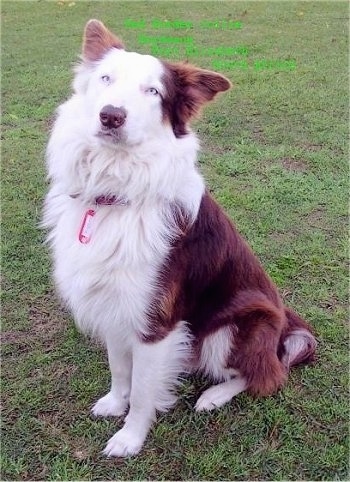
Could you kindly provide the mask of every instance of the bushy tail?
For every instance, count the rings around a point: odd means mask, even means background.
[[[294,312],[290,308],[285,308],[285,311],[288,323],[284,336],[283,343],[283,353],[281,359],[284,366],[288,369],[293,366],[302,363],[309,363],[313,361],[317,343],[308,324]]]

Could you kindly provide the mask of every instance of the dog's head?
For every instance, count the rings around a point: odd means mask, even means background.
[[[176,63],[164,62],[152,56],[126,51],[121,40],[112,33],[98,20],[91,20],[86,24],[83,41],[82,62],[78,68],[74,85],[77,95],[83,95],[86,113],[94,133],[103,143],[114,144],[139,144],[147,139],[158,138],[163,135],[185,136],[188,132],[188,123],[200,110],[203,105],[214,98],[217,93],[228,90],[231,85],[228,79],[217,73],[200,69],[187,63]]]

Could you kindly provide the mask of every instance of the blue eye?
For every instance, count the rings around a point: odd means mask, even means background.
[[[152,95],[158,95],[159,93],[159,92],[156,88],[150,87],[152,88],[149,88],[145,91],[148,93]]]
[[[103,75],[101,78],[102,82],[108,84],[109,84],[111,79],[110,80],[110,76],[106,75]]]

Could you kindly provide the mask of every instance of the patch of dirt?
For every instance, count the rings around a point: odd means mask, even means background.
[[[308,169],[307,163],[300,159],[295,159],[287,157],[288,158],[282,158],[280,161],[283,167],[287,170],[295,172],[306,172]]]
[[[322,145],[310,143],[307,142],[303,144],[302,143],[301,147],[306,150],[313,152],[318,152],[322,150],[323,148],[323,146]]]
[[[208,144],[210,143],[204,144],[203,142],[203,145],[201,149],[201,152],[205,154],[209,154],[214,153],[218,155],[224,154],[228,152],[233,152],[233,147],[231,146],[226,146],[214,144]]]
[[[279,244],[290,244],[291,239],[298,235],[298,231],[296,226],[292,226],[290,230],[285,232],[281,232],[277,231],[270,233],[268,237],[273,241],[278,243]]]
[[[8,355],[11,351],[11,345],[15,345],[16,353],[21,352],[26,352],[32,349],[36,343],[40,343],[43,347],[43,351],[50,351],[55,344],[55,340],[57,333],[63,331],[67,323],[67,316],[64,310],[56,303],[56,299],[53,293],[48,294],[33,301],[28,311],[28,318],[29,324],[24,330],[12,330],[4,331],[1,335],[1,341],[6,348],[5,350]]]
[[[46,119],[44,124],[46,132],[51,132],[52,129],[56,119],[56,115],[52,115],[47,119]]]
[[[325,217],[325,207],[323,206],[318,206],[318,207],[310,212],[307,216],[307,223],[309,226],[319,228],[323,230],[328,230],[330,229],[327,225]]]
[[[308,216],[308,220],[311,221],[319,221],[323,216],[325,211],[324,207],[321,207],[321,206],[311,211],[311,212]]]
[[[347,307],[345,305],[345,304],[338,300],[338,299],[335,294],[330,294],[328,299],[320,302],[320,306],[325,310],[327,311],[334,312],[340,309],[344,308],[345,311]],[[348,326],[348,320],[344,320],[346,321],[346,326]]]
[[[73,453],[73,457],[80,462],[90,458],[91,456],[91,451],[90,451],[85,448],[80,448],[82,449],[75,449]]]
[[[252,132],[252,139],[262,144],[266,144],[266,138],[264,135],[264,131],[262,127],[260,126],[254,126]]]

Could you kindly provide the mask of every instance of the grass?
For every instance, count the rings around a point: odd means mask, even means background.
[[[3,199],[2,232],[3,297],[2,306],[2,480],[166,480],[340,480],[348,478],[348,425],[347,252],[345,247],[347,216],[348,90],[347,21],[349,13],[346,2],[91,2],[7,2],[2,2],[2,75],[3,107],[2,188]],[[234,88],[211,105],[195,125],[203,144],[200,165],[212,191],[238,225],[281,290],[285,300],[313,324],[319,341],[317,364],[293,370],[286,388],[271,398],[255,400],[243,394],[213,414],[194,414],[192,406],[207,382],[191,378],[181,388],[181,398],[174,411],[160,417],[139,457],[123,460],[106,460],[99,454],[107,438],[114,433],[120,421],[91,419],[88,408],[108,387],[108,369],[104,352],[77,332],[70,317],[58,303],[50,281],[50,264],[38,224],[45,189],[44,151],[54,110],[69,94],[70,68],[79,50],[83,24],[92,16],[103,20],[122,37],[130,48],[148,53],[152,46],[138,43],[139,30],[124,27],[124,19],[147,19],[144,35],[187,35],[204,49],[189,60],[209,69],[218,58],[205,52],[206,47],[243,45],[248,49],[246,69],[223,63],[221,71],[233,81]],[[187,31],[151,29],[149,19],[190,20],[195,26]],[[198,25],[203,20],[240,19],[242,29],[201,29]],[[295,61],[295,69],[255,68],[254,63],[263,60]],[[173,49],[169,55],[184,57]]]

